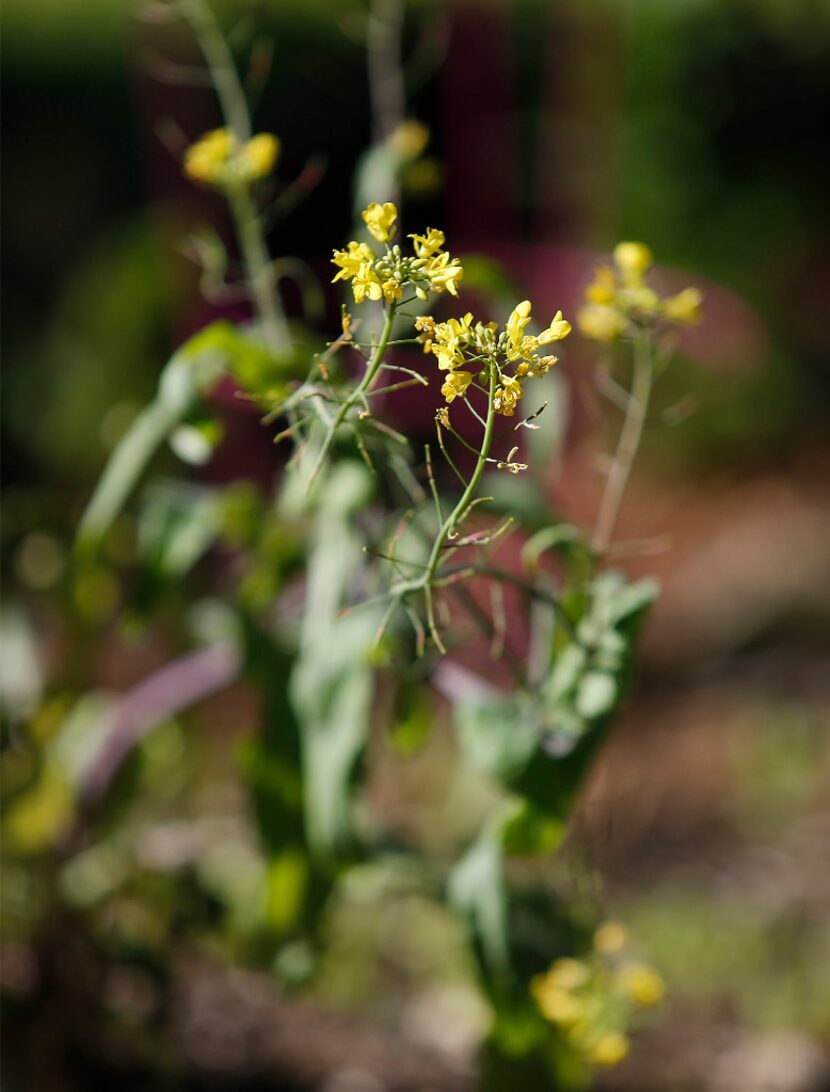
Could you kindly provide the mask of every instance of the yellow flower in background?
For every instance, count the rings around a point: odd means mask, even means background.
[[[456,398],[464,395],[472,379],[472,373],[461,370],[451,371],[441,388],[441,392],[448,404]]]
[[[399,124],[391,134],[389,141],[393,149],[401,158],[410,160],[415,159],[423,153],[429,141],[430,132],[428,127],[423,123],[414,119],[407,119]]]
[[[577,319],[580,330],[586,337],[603,342],[612,342],[626,330],[628,324],[625,316],[610,306],[592,304],[584,307],[578,312]]]
[[[590,969],[585,962],[573,958],[566,957],[555,960],[546,977],[557,988],[568,990],[573,990],[585,985],[589,980],[591,974]]]
[[[621,923],[614,921],[607,921],[598,927],[594,935],[594,946],[597,951],[609,954],[613,954],[622,950],[628,942],[628,933],[626,929]]]
[[[220,188],[227,188],[234,185],[249,184],[265,177],[272,172],[280,151],[280,143],[276,135],[265,133],[256,135],[240,147],[231,130],[224,128],[209,132],[187,149],[184,159],[184,172],[191,180]]]
[[[590,1051],[590,1058],[595,1064],[605,1067],[613,1067],[619,1064],[628,1055],[630,1046],[628,1038],[620,1032],[610,1032],[601,1036],[593,1045]]]
[[[663,300],[663,312],[670,320],[686,324],[690,324],[699,321],[701,317],[702,293],[694,287],[689,287],[674,295]]]
[[[664,981],[652,967],[627,959],[628,933],[624,926],[617,921],[606,921],[595,930],[592,949],[584,958],[560,958],[553,962],[548,971],[531,979],[530,989],[541,1015],[555,1025],[577,1055],[590,1065],[612,1067],[626,1058],[630,1048],[629,1027],[637,1022],[638,1010],[658,1005],[665,993]]]
[[[586,304],[578,314],[578,324],[584,336],[603,342],[612,342],[627,332],[634,332],[638,326],[663,321],[688,324],[700,319],[702,296],[698,289],[690,287],[664,300],[647,284],[645,278],[653,264],[653,254],[645,244],[638,242],[624,242],[617,245],[613,250],[614,267],[600,264],[585,291]]]
[[[633,287],[641,284],[646,274],[653,264],[653,254],[645,244],[637,242],[622,242],[615,247],[613,253],[614,260],[624,285]]]
[[[593,303],[607,305],[614,301],[617,291],[617,282],[615,274],[612,268],[606,265],[600,265],[595,272],[594,278],[585,291],[585,298]]]
[[[634,1003],[643,1007],[651,1007],[657,1005],[663,1000],[665,993],[665,985],[660,975],[650,967],[643,964],[634,964],[624,967],[620,973],[620,984],[624,992]]]
[[[371,235],[379,242],[387,242],[394,236],[398,210],[392,202],[386,202],[382,205],[373,201],[361,215]]]
[[[281,146],[278,138],[272,134],[264,133],[253,137],[243,146],[237,157],[237,161],[240,172],[246,180],[254,181],[266,177],[272,172],[279,155]]]
[[[217,129],[206,134],[187,149],[184,158],[184,174],[193,181],[214,185],[220,181],[229,159],[236,146],[236,142],[231,132],[226,129]]]

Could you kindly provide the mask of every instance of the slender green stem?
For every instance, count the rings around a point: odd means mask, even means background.
[[[606,554],[611,543],[633,463],[640,443],[653,383],[653,364],[650,341],[644,336],[635,342],[632,382],[624,419],[617,446],[608,474],[592,539],[592,547],[598,555]]]
[[[289,332],[278,298],[274,271],[261,229],[259,217],[251,192],[247,187],[238,187],[229,191],[229,200],[235,223],[251,293],[260,318],[266,343],[272,351],[289,344]]]
[[[445,545],[455,529],[471,505],[487,463],[492,440],[495,420],[494,398],[498,375],[495,366],[491,365],[487,415],[484,432],[475,468],[457,504],[443,522],[435,538],[423,574],[401,584],[392,591],[398,602],[411,592],[423,591],[425,597],[428,627],[439,651],[443,652],[444,648],[436,627],[433,608],[432,586],[441,563]]]
[[[357,404],[363,401],[380,369],[391,335],[395,316],[396,306],[393,302],[389,307],[381,334],[373,355],[360,382],[342,403],[338,412],[324,439],[312,469],[308,485],[312,485],[333,442],[337,430],[344,422],[350,410]]]
[[[208,4],[201,0],[179,0],[179,10],[192,27],[211,73],[211,79],[219,99],[225,122],[241,145],[251,139],[252,127],[246,97],[228,46]]]
[[[265,241],[260,217],[249,186],[236,186],[228,192],[228,199],[234,219],[247,279],[255,307],[261,322],[266,343],[272,351],[290,343],[289,333],[277,291],[275,273]],[[201,0],[179,0],[179,9],[192,28],[207,63],[225,122],[240,146],[252,137],[252,124],[245,93],[228,46],[208,4]]]
[[[487,415],[481,446],[473,473],[459,501],[442,526],[435,540],[427,565],[427,580],[433,579],[438,566],[444,545],[467,510],[476,492],[487,463],[492,442],[495,419],[494,401],[497,378],[496,368],[491,365]]]

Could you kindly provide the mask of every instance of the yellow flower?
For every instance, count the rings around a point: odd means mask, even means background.
[[[699,321],[701,315],[702,293],[694,287],[689,287],[674,295],[663,300],[663,311],[667,318],[673,321],[690,324]]]
[[[376,301],[385,296],[384,290],[373,266],[375,254],[366,243],[351,241],[346,250],[334,250],[332,261],[339,268],[333,279],[333,283],[344,278],[351,280],[355,301],[360,304],[366,298]]]
[[[391,278],[382,282],[381,287],[382,294],[384,299],[387,303],[391,303],[402,298],[402,289],[399,282]]]
[[[413,241],[413,248],[417,257],[422,258],[430,258],[439,251],[443,246],[445,241],[445,237],[444,233],[437,229],[427,228],[425,235],[411,234],[409,236]]]
[[[521,385],[515,378],[507,377],[502,377],[500,386],[496,391],[493,403],[495,411],[509,417],[513,416],[517,402],[522,397],[523,389]]]
[[[537,339],[539,345],[546,345],[563,339],[568,336],[572,328],[570,323],[565,320],[562,315],[562,311],[558,310],[555,315],[548,328],[539,335]]]
[[[582,960],[566,957],[555,960],[548,974],[549,978],[557,987],[570,990],[576,989],[586,984],[590,977],[590,969]]]
[[[464,395],[472,379],[472,373],[461,370],[454,370],[448,375],[440,391],[449,405],[455,398]]]
[[[236,140],[228,129],[217,129],[206,134],[187,149],[184,159],[184,173],[193,181],[209,184],[221,183],[228,161],[236,146]]]
[[[398,214],[396,206],[392,202],[387,202],[381,205],[373,201],[361,215],[371,235],[379,242],[386,242],[392,238],[395,232],[395,224]]]
[[[653,263],[653,257],[649,248],[644,244],[636,242],[621,242],[614,248],[613,256],[623,282],[627,286],[636,286],[642,283],[644,276]]]
[[[507,354],[509,359],[515,359],[522,355],[522,344],[524,337],[524,331],[529,323],[531,316],[531,302],[526,300],[519,303],[510,315],[506,324],[507,344]]]
[[[590,1051],[590,1058],[595,1064],[607,1067],[612,1067],[620,1063],[629,1053],[629,1041],[624,1034],[615,1031],[603,1034],[593,1045]]]
[[[280,150],[280,143],[277,137],[271,134],[263,133],[255,136],[246,143],[237,157],[237,161],[241,175],[247,181],[254,181],[265,177],[270,174],[277,160]]]
[[[464,363],[463,344],[470,338],[473,315],[469,312],[460,319],[451,318],[447,322],[434,325],[433,333],[434,343],[432,351],[438,358],[438,362],[440,370],[452,370]]]
[[[423,123],[413,119],[409,119],[400,123],[395,129],[389,139],[394,150],[404,159],[416,159],[426,148],[430,135],[428,127]]]
[[[659,1004],[665,994],[665,986],[660,975],[650,967],[642,964],[634,964],[624,968],[620,974],[620,983],[624,992],[635,1004],[645,1007],[649,1007]]]
[[[453,296],[458,296],[458,282],[463,278],[463,270],[457,258],[451,258],[448,252],[441,252],[428,260],[424,267],[423,271],[427,277],[433,290],[439,292],[446,290]]]
[[[628,941],[628,932],[621,923],[614,921],[607,921],[598,928],[594,935],[594,946],[597,951],[609,954],[613,954],[622,950]]]
[[[341,270],[333,277],[333,282],[355,276],[363,265],[372,263],[375,259],[375,254],[366,243],[351,241],[346,250],[334,250],[332,261]]]
[[[604,342],[611,342],[621,335],[627,327],[627,318],[611,307],[595,304],[588,304],[580,310],[577,317],[579,327],[584,336]]]
[[[428,354],[431,350],[435,336],[435,322],[432,316],[418,316],[415,321],[415,327],[418,332],[418,339],[423,342],[424,352]]]
[[[195,181],[219,187],[228,187],[241,184],[249,184],[268,175],[272,170],[280,151],[280,142],[276,136],[265,133],[254,136],[240,149],[232,132],[227,129],[219,129],[208,133],[188,149],[185,154],[184,167],[185,174]]]
[[[559,1025],[567,1026],[577,1023],[583,1015],[583,1005],[577,997],[565,990],[553,987],[549,983],[533,991],[540,1012],[548,1020]]]
[[[594,279],[585,291],[586,298],[591,302],[599,304],[609,304],[614,301],[617,290],[617,280],[613,271],[608,265],[600,265],[595,272]]]
[[[437,423],[447,428],[450,428],[450,420],[447,406],[443,406],[436,410],[435,419]]]
[[[552,355],[542,357],[536,357],[533,362],[532,366],[528,366],[528,374],[532,377],[536,378],[545,375],[559,360],[558,356]],[[516,369],[518,374],[523,366],[523,365]]]

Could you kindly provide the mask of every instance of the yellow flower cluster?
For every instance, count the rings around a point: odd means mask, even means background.
[[[411,234],[413,254],[405,255],[399,245],[391,243],[396,233],[397,207],[390,202],[382,204],[373,203],[361,214],[371,236],[380,243],[386,244],[385,254],[378,255],[366,242],[351,241],[345,250],[335,250],[332,261],[339,268],[332,281],[350,280],[355,302],[360,303],[367,299],[374,301],[382,300],[390,304],[402,298],[404,286],[410,285],[419,299],[426,300],[430,292],[439,293],[447,291],[454,296],[458,296],[458,284],[464,275],[460,262],[443,249],[445,237],[440,230],[428,229],[425,235]]]
[[[476,373],[494,366],[499,374],[494,398],[494,410],[505,416],[513,416],[517,404],[523,393],[524,380],[544,375],[558,360],[557,356],[544,354],[545,347],[566,337],[572,331],[559,310],[547,328],[536,336],[525,332],[531,320],[531,302],[523,301],[513,310],[502,332],[496,323],[474,322],[472,313],[437,324],[431,316],[420,317],[415,323],[426,351],[436,355],[440,369],[449,373],[442,387],[442,393],[447,403],[465,394],[474,377],[474,372],[466,369],[472,365]]]
[[[626,1058],[630,1046],[627,1029],[636,1010],[656,1006],[663,998],[665,990],[661,977],[650,967],[626,957],[627,934],[623,926],[615,922],[607,922],[595,934],[593,952],[585,959],[563,958],[555,961],[548,971],[532,979],[531,990],[542,1015],[561,1029],[578,1055],[591,1064],[610,1067]]]
[[[266,133],[258,134],[241,146],[229,129],[219,129],[208,133],[187,149],[184,159],[184,173],[193,181],[219,188],[248,185],[269,175],[273,169],[280,151],[280,142],[276,136]]]
[[[673,296],[662,298],[646,283],[646,276],[653,263],[651,251],[642,243],[624,242],[617,245],[613,253],[614,266],[600,265],[585,292],[587,302],[578,315],[578,323],[581,331],[586,337],[605,342],[611,342],[635,327],[661,320],[685,324],[695,323],[699,318],[702,296],[698,289],[690,287]]]

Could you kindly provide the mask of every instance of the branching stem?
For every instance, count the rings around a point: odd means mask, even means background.
[[[653,362],[650,343],[645,336],[635,341],[632,382],[624,419],[616,450],[609,469],[592,539],[592,547],[596,554],[601,556],[607,553],[613,537],[632,466],[640,443],[653,383]]]
[[[370,361],[360,382],[342,403],[332,425],[326,434],[309,478],[309,489],[313,483],[327,455],[338,429],[344,422],[350,410],[357,404],[364,401],[379,370],[390,339],[395,317],[396,305],[392,303],[387,312],[380,338]]]

